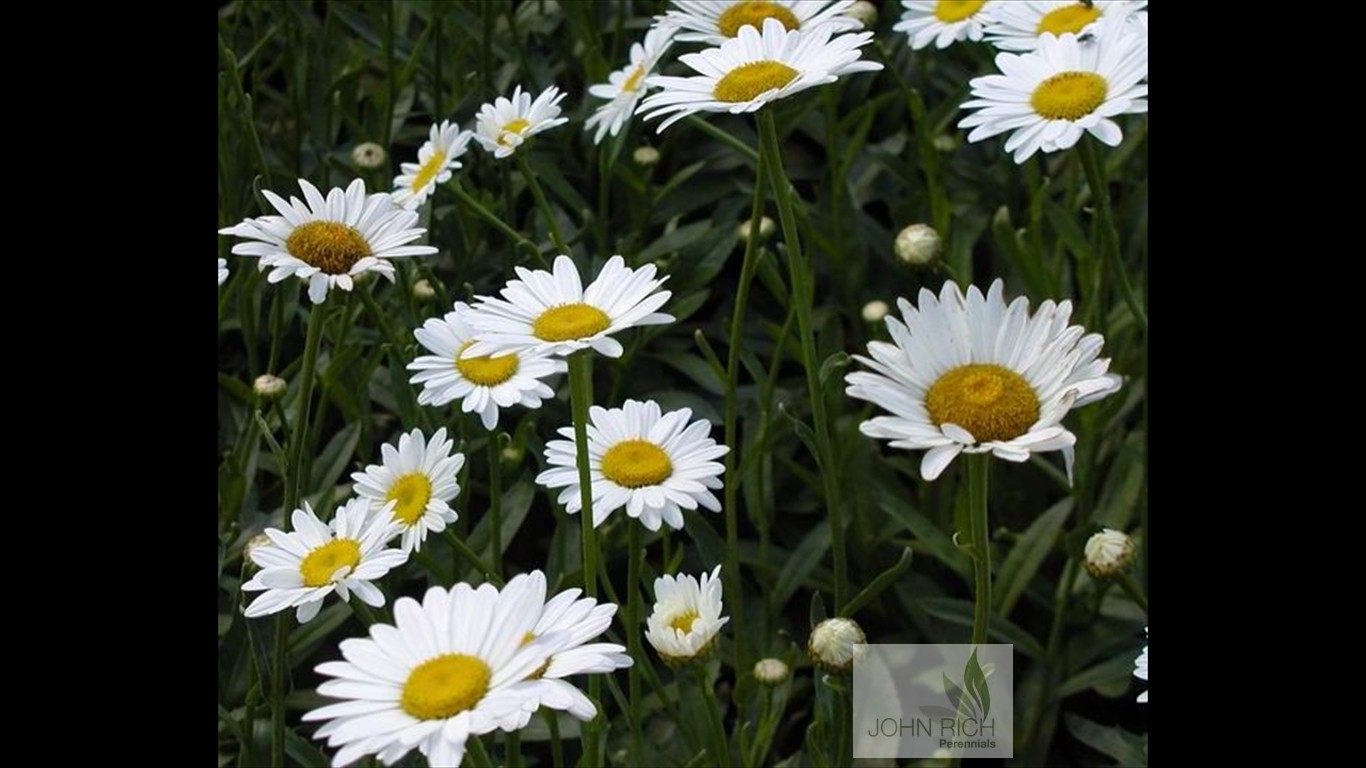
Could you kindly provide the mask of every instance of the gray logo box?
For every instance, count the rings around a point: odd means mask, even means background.
[[[1012,644],[866,644],[856,646],[853,674],[852,745],[854,758],[1013,757],[1014,692]]]

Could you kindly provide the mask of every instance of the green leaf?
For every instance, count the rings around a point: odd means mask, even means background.
[[[315,464],[315,481],[311,493],[318,493],[332,488],[350,463],[356,449],[361,432],[361,423],[354,422],[347,425],[334,435],[320,454]]]
[[[981,713],[980,717],[985,718],[989,713],[991,701],[985,674],[977,657],[977,650],[974,649],[965,668],[964,685],[969,693],[978,703]]]
[[[875,492],[878,506],[881,510],[901,523],[929,551],[930,555],[947,565],[967,582],[972,579],[972,565],[969,557],[954,544],[950,536],[937,527],[934,522],[912,507],[904,500],[898,499],[882,487],[878,487]]]
[[[1008,616],[1051,550],[1064,523],[1072,510],[1073,501],[1069,498],[1059,502],[1034,520],[1006,557],[996,578],[994,591],[996,599],[995,611],[997,615]]]
[[[812,527],[806,534],[800,543],[783,565],[773,590],[773,598],[775,610],[780,610],[792,597],[798,588],[804,584],[830,547],[830,529],[828,525],[821,524]]]
[[[1138,655],[1136,650],[1131,656],[1124,655],[1112,656],[1105,661],[1073,675],[1058,686],[1054,695],[1059,700],[1086,690],[1117,682],[1130,682],[1134,668],[1134,659]]]
[[[1064,718],[1067,729],[1075,738],[1093,749],[1114,759],[1120,766],[1148,766],[1146,746],[1141,737],[1116,727],[1108,727],[1074,714],[1067,713]]]
[[[897,563],[883,572],[844,606],[839,615],[845,617],[850,617],[861,608],[873,600],[880,593],[895,582],[910,566],[913,554],[911,548],[904,548]]]
[[[993,616],[989,628],[989,638],[995,637],[997,642],[1014,644],[1017,651],[1033,659],[1041,659],[1046,653],[1039,642],[1021,628],[1003,618]],[[963,627],[973,627],[973,602],[954,598],[928,597],[920,600],[920,607],[932,616]]]

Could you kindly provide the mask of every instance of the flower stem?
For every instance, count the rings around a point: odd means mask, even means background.
[[[690,115],[683,120],[693,127],[714,138],[738,152],[748,161],[757,165],[760,159],[760,154],[747,144],[728,132],[694,115]]]
[[[452,182],[450,186],[458,200],[507,237],[512,240],[515,246],[531,253],[541,267],[548,270],[550,266],[535,244],[523,236],[467,193],[457,182]]]
[[[500,588],[504,583],[500,572],[490,566],[471,549],[467,543],[454,533],[451,527],[446,527],[445,532],[448,541],[459,556],[466,560],[468,564],[474,567],[486,578]]]
[[[710,681],[705,663],[699,660],[690,664],[701,696],[705,702],[708,711],[712,736],[715,765],[723,767],[729,766],[731,762],[729,752],[728,741],[720,711],[716,700],[714,687]]]
[[[502,516],[501,501],[502,489],[501,466],[501,451],[498,446],[499,442],[499,434],[496,429],[488,435],[489,491],[490,495],[489,508],[491,531],[491,562],[493,570],[501,576],[502,572]]]
[[[630,655],[634,659],[645,659],[640,641],[641,637],[640,625],[641,617],[640,581],[642,577],[644,550],[641,540],[641,525],[636,521],[628,521],[628,575],[626,600],[627,604],[626,636]],[[631,762],[636,765],[645,765],[643,736],[641,679],[639,667],[634,663],[628,670],[628,684]]]
[[[291,436],[289,466],[286,477],[286,487],[284,503],[284,528],[288,530],[290,514],[298,508],[305,484],[303,473],[303,457],[305,449],[317,360],[324,323],[322,306],[315,303],[310,306],[307,324],[305,345],[298,383],[300,387],[299,397],[297,401],[295,421]]]
[[[272,728],[271,761],[272,768],[280,768],[284,767],[285,737],[285,724],[284,699],[287,686],[288,629],[286,622],[287,610],[277,613],[274,621],[275,639],[271,687],[271,718]]]
[[[568,364],[577,466],[579,477],[581,508],[579,512],[581,527],[581,547],[583,566],[584,594],[589,597],[597,597],[597,543],[593,517],[592,488],[587,432],[587,422],[592,399],[592,350],[584,349],[569,356]],[[598,761],[595,753],[598,715],[582,726],[584,757],[584,765],[596,765]],[[601,685],[600,676],[592,675],[589,679],[588,697],[599,707]]]
[[[523,176],[545,218],[552,239],[561,254],[573,255],[559,229],[557,222],[547,199],[542,189],[531,170],[523,153],[517,152],[515,156]]]
[[[756,114],[761,133],[761,147],[766,154],[766,170],[779,211],[792,285],[791,299],[796,309],[802,356],[813,417],[817,461],[820,467],[829,519],[833,554],[836,611],[843,607],[847,593],[847,571],[843,519],[836,467],[831,449],[826,405],[820,381],[812,317],[813,285],[810,265],[802,253],[791,198],[791,188],[783,166],[775,121],[771,109],[763,109]]]
[[[1098,155],[1093,137],[1084,136],[1077,147],[1096,208],[1102,241],[1102,269],[1113,270],[1125,303],[1141,329],[1146,333],[1148,326],[1148,318],[1137,297],[1121,259],[1119,239],[1114,220],[1105,168]],[[1097,296],[1097,301],[1104,302],[1104,297]]]
[[[1115,580],[1129,596],[1146,614],[1148,611],[1148,603],[1147,598],[1137,583],[1129,573],[1121,573],[1116,575]]]
[[[974,645],[987,642],[989,621],[991,610],[991,588],[990,557],[988,537],[988,499],[990,454],[976,454],[966,456],[970,524],[974,563],[974,617],[972,639]]]

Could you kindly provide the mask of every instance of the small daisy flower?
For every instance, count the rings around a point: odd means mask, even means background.
[[[1140,655],[1135,659],[1135,669],[1133,673],[1134,676],[1146,682],[1148,679],[1148,646],[1145,644]],[[1137,697],[1137,701],[1141,703],[1148,703],[1148,692],[1146,690]],[[1149,629],[1145,626],[1145,638]]]
[[[474,331],[469,322],[469,316],[474,310],[462,302],[456,302],[453,311],[440,318],[430,318],[415,333],[418,343],[434,354],[421,356],[408,365],[408,370],[417,371],[410,383],[424,385],[416,401],[421,405],[442,406],[458,399],[462,401],[461,410],[466,413],[478,413],[485,428],[492,431],[497,425],[500,409],[516,405],[538,409],[543,400],[554,397],[554,390],[541,381],[546,377],[565,372],[567,368],[565,361],[533,349],[511,352],[495,357],[484,356],[462,359],[460,354],[474,342]]]
[[[381,446],[382,464],[375,464],[351,475],[357,495],[367,500],[373,511],[400,525],[394,535],[401,534],[403,552],[419,551],[429,531],[439,533],[459,517],[449,504],[461,491],[456,478],[465,461],[463,454],[453,452],[454,442],[447,439],[445,427],[437,430],[428,442],[419,428],[400,436],[396,448],[388,443]]]
[[[646,638],[666,664],[676,667],[706,656],[713,649],[720,630],[730,619],[722,616],[722,584],[719,578],[721,567],[717,566],[710,574],[703,573],[699,579],[690,575],[671,576],[667,575],[657,578],[654,585],[655,601],[652,612],[647,621]]]
[[[982,40],[986,26],[990,21],[994,6],[1002,4],[991,0],[901,0],[904,11],[900,20],[893,27],[894,31],[907,33],[912,49],[922,49],[933,43],[937,49],[943,49],[955,42],[966,40],[977,42]]]
[[[218,285],[220,286],[225,282],[229,275],[229,271],[227,268],[227,263],[226,259],[218,258]]]
[[[453,170],[463,167],[457,158],[465,153],[472,134],[468,131],[461,131],[456,123],[447,120],[431,126],[429,139],[419,150],[417,163],[401,163],[401,174],[394,179],[393,202],[411,211],[422,205],[438,185],[449,180]]]
[[[316,671],[331,678],[317,687],[318,694],[342,700],[305,713],[304,721],[327,721],[313,736],[339,748],[333,758],[333,766],[345,766],[366,755],[376,755],[384,765],[393,765],[416,746],[431,766],[454,767],[461,765],[467,739],[491,732],[524,708],[525,700],[537,691],[524,683],[563,641],[554,633],[522,642],[535,625],[543,605],[523,594],[504,594],[488,583],[476,589],[461,582],[449,590],[432,586],[420,602],[404,596],[394,603],[394,624],[372,624],[368,637],[347,639],[339,643],[343,659],[317,665]]]
[[[553,263],[553,272],[516,267],[516,274],[522,279],[509,281],[499,297],[481,296],[467,322],[476,330],[476,342],[465,349],[462,359],[528,350],[565,356],[589,347],[608,357],[619,357],[625,349],[611,335],[635,326],[667,324],[675,321],[671,315],[657,312],[671,296],[671,291],[658,291],[668,277],[656,278],[656,267],[650,263],[638,269],[627,268],[621,255],[610,257],[592,283],[585,289],[572,259],[560,254]]]
[[[358,178],[345,189],[333,188],[325,198],[310,182],[300,179],[299,184],[306,200],[291,197],[288,202],[267,189],[262,194],[280,214],[249,218],[235,226],[219,230],[220,234],[233,235],[255,241],[236,244],[232,254],[260,257],[260,270],[272,269],[266,279],[273,285],[293,275],[307,281],[310,301],[321,304],[333,286],[350,292],[357,276],[374,271],[393,281],[395,269],[389,259],[434,254],[438,249],[424,245],[406,245],[420,238],[427,230],[413,226],[418,222],[418,213],[395,207],[388,193],[366,194],[364,182]]]
[[[734,114],[753,112],[768,104],[810,88],[835,82],[842,75],[883,69],[880,63],[860,60],[859,48],[873,40],[871,31],[832,36],[836,27],[823,25],[808,32],[787,29],[777,20],[767,19],[761,32],[752,26],[743,27],[736,38],[724,41],[719,47],[681,56],[680,60],[700,74],[691,77],[651,76],[646,85],[662,89],[643,100],[638,111],[648,119],[670,114],[658,128],[660,132],[684,117],[699,112],[728,112]]]
[[[334,592],[347,602],[352,592],[365,604],[377,607],[386,603],[383,593],[371,583],[406,561],[408,556],[401,550],[384,548],[385,543],[397,533],[397,528],[386,519],[371,519],[368,501],[354,498],[339,509],[330,525],[321,522],[307,502],[292,514],[292,533],[270,528],[264,532],[272,544],[250,548],[249,557],[262,569],[240,588],[244,591],[264,591],[244,611],[249,618],[271,614],[294,606],[298,622],[306,623],[317,615],[326,596]]]
[[[1072,303],[1045,301],[1031,317],[1027,299],[1021,297],[1006,305],[1002,280],[996,280],[985,296],[973,285],[965,297],[956,284],[946,281],[938,297],[922,288],[918,308],[904,298],[897,301],[904,319],[888,316],[885,322],[894,343],[874,341],[868,344],[869,357],[854,358],[872,370],[847,374],[847,395],[874,403],[892,413],[863,422],[859,430],[869,437],[887,439],[892,447],[925,451],[920,469],[925,480],[935,480],[959,453],[991,453],[1007,461],[1024,462],[1033,452],[1062,450],[1070,477],[1074,435],[1060,422],[1070,410],[1118,391],[1122,379],[1108,372],[1109,360],[1098,356],[1105,339],[1070,322]]]
[[[659,21],[678,27],[677,39],[686,42],[702,42],[717,45],[739,36],[740,30],[747,26],[760,30],[767,19],[773,19],[786,29],[810,32],[822,27],[828,27],[833,33],[858,29],[863,25],[858,19],[847,15],[855,0],[674,0],[672,7]]]
[[[1075,34],[1043,37],[1038,50],[1020,54],[1000,53],[995,60],[1002,73],[971,80],[973,99],[963,104],[963,108],[979,110],[960,121],[959,127],[973,128],[967,139],[974,142],[1010,131],[1004,148],[1020,164],[1038,151],[1051,152],[1071,148],[1087,131],[1109,147],[1122,141],[1122,130],[1112,118],[1125,113],[1147,113],[1148,40],[1120,17],[1104,23],[1096,39],[1083,43]]]
[[[588,431],[589,462],[592,480],[593,526],[598,528],[612,512],[623,507],[631,518],[638,519],[649,530],[658,531],[663,521],[675,530],[683,527],[682,509],[697,509],[700,505],[718,513],[722,507],[712,491],[722,488],[723,465],[714,461],[730,451],[710,437],[711,424],[706,420],[691,422],[692,410],[685,408],[665,414],[656,402],[627,400],[621,409],[590,408]],[[563,427],[558,432],[569,440],[551,440],[546,445],[547,468],[535,481],[549,488],[564,488],[558,499],[570,514],[577,514],[582,507],[573,427]]]
[[[475,138],[484,149],[500,160],[511,156],[524,141],[531,136],[566,123],[569,119],[560,117],[561,110],[558,105],[565,95],[559,92],[557,87],[551,86],[534,100],[517,85],[511,99],[499,96],[493,104],[484,104],[477,117]]]
[[[634,43],[630,52],[631,63],[621,70],[611,73],[608,83],[595,85],[589,88],[590,95],[611,100],[602,106],[584,123],[585,130],[597,129],[593,141],[599,145],[608,133],[616,137],[633,114],[640,99],[646,91],[645,80],[672,43],[673,27],[669,26],[653,27],[648,31],[643,43]]]
[[[1123,21],[1147,6],[1146,0],[1093,0],[1089,2],[1074,0],[1013,0],[1009,2],[997,2],[990,18],[991,23],[986,30],[988,42],[1002,50],[1013,51],[1028,51],[1037,49],[1045,35],[1061,36],[1069,33],[1079,36],[1100,31],[1093,25],[1102,20],[1116,18]]]

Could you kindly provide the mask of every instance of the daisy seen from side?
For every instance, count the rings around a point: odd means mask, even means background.
[[[1086,3],[1075,0],[1012,0],[1008,2],[998,2],[993,10],[986,33],[988,42],[999,49],[1009,51],[1025,51],[1037,49],[1046,35],[1061,36],[1068,33],[1080,36],[1098,31],[1094,24],[1107,19],[1117,19],[1122,22],[1147,6],[1146,0],[1092,0]]]
[[[894,31],[905,33],[913,49],[922,49],[933,43],[937,49],[943,49],[955,42],[966,40],[974,42],[981,41],[995,5],[1000,5],[994,0],[902,0],[903,12],[901,18],[893,27]]]
[[[437,185],[450,180],[453,171],[463,166],[457,159],[465,153],[472,134],[468,131],[461,131],[456,123],[447,120],[431,126],[429,138],[418,151],[417,163],[401,163],[401,173],[394,180],[393,200],[395,204],[410,210],[419,208],[435,190]]]
[[[395,535],[401,535],[403,552],[419,551],[429,532],[440,533],[447,525],[456,521],[459,515],[448,504],[459,494],[458,473],[465,463],[465,456],[454,451],[454,444],[442,427],[427,440],[420,428],[401,435],[396,446],[387,443],[381,446],[382,463],[369,465],[364,471],[351,474],[357,495],[366,500],[376,515],[396,524]]]
[[[518,85],[511,98],[498,96],[493,103],[487,103],[482,106],[476,120],[475,138],[483,148],[499,159],[510,157],[529,137],[566,123],[568,119],[560,116],[561,110],[558,104],[565,96],[557,87],[551,86],[534,99]]]
[[[229,275],[229,271],[227,267],[227,263],[226,259],[218,258],[218,285],[220,286],[225,282]]]
[[[637,104],[646,92],[646,79],[673,42],[674,29],[670,24],[650,28],[643,41],[633,44],[630,53],[630,62],[626,67],[610,74],[608,83],[594,85],[589,88],[589,94],[598,98],[609,99],[608,103],[602,105],[585,121],[584,130],[595,130],[594,143],[599,145],[607,134],[617,136],[635,111]]]
[[[845,13],[854,5],[854,0],[674,0],[665,16],[657,18],[661,23],[673,25],[678,29],[677,38],[683,42],[701,42],[718,45],[737,37],[744,27],[761,28],[768,19],[773,19],[785,29],[811,32],[826,26],[833,32],[859,30],[863,24]]]
[[[730,618],[720,615],[723,609],[722,583],[718,576],[722,567],[718,566],[709,574],[703,573],[700,578],[690,575],[660,576],[654,582],[655,600],[651,615],[647,619],[646,639],[665,663],[671,666],[679,666],[707,655],[714,649],[718,634]]]

